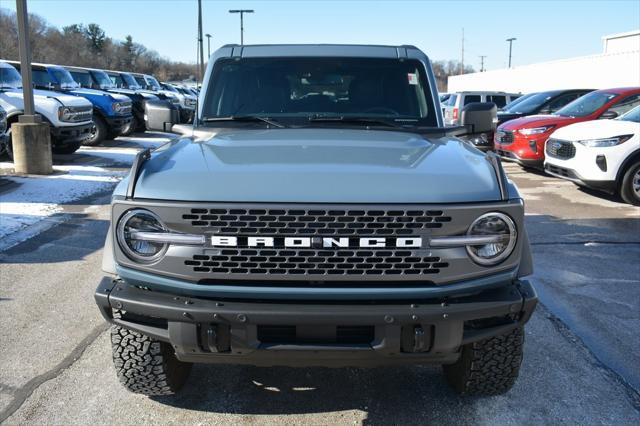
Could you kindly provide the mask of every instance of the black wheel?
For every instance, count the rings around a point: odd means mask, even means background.
[[[52,140],[52,150],[53,154],[58,154],[65,155],[72,154],[78,150],[82,144],[82,141],[70,142],[62,144],[56,143]]]
[[[523,356],[524,332],[523,327],[519,327],[506,334],[490,338],[466,345],[462,347],[460,359],[455,364],[443,366],[445,375],[450,385],[461,395],[496,395],[505,393],[512,387],[518,376]]]
[[[97,145],[107,138],[108,134],[108,128],[106,123],[99,115],[93,115],[93,121],[94,125],[92,129],[88,138],[82,141],[82,145],[87,146],[93,146]]]
[[[129,124],[125,126],[125,127],[121,133],[122,136],[128,136],[135,132],[139,128],[140,124],[139,121],[135,115],[133,115],[132,119]]]
[[[620,190],[619,188],[620,195],[625,202],[636,206],[640,205],[640,162],[636,162],[629,167],[624,174],[621,183]]]
[[[192,364],[178,361],[170,344],[158,341],[140,333],[117,326],[111,326],[111,340],[114,366],[120,381],[129,391],[150,396],[172,395],[182,388],[188,377]]]

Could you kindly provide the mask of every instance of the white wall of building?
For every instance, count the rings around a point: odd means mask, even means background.
[[[584,88],[600,89],[617,87],[640,86],[640,31],[603,37],[605,53],[587,56],[534,64],[505,69],[448,77],[448,92],[486,90],[492,90],[524,93],[557,89]]]

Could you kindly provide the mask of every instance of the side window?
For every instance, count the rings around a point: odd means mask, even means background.
[[[619,116],[629,111],[640,104],[640,94],[635,94],[637,95],[632,95],[625,98],[615,104],[606,111],[612,111],[616,112]]]
[[[464,105],[466,105],[473,102],[481,102],[481,96],[479,95],[467,95],[464,97],[463,104]]]
[[[506,104],[506,96],[500,95],[487,95],[486,100],[486,102],[491,102],[495,103],[498,108],[503,108]]]
[[[579,93],[572,93],[570,94],[563,95],[554,100],[549,103],[547,107],[552,113],[557,111],[566,105],[581,96]]]

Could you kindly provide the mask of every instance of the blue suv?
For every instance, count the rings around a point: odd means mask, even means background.
[[[94,126],[89,137],[83,141],[83,145],[96,145],[106,139],[111,139],[120,135],[129,127],[132,120],[132,102],[128,97],[120,94],[111,93],[101,90],[82,88],[65,68],[56,65],[32,64],[33,81],[36,88],[55,90],[68,94],[85,98],[93,104],[93,118]],[[9,62],[18,69],[20,64],[16,62]]]

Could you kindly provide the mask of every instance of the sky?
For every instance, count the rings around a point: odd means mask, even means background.
[[[240,42],[239,15],[227,13],[229,9],[254,9],[255,13],[245,16],[245,44],[296,43],[343,43],[396,45],[407,44],[418,46],[433,60],[461,59],[462,33],[464,27],[464,62],[480,70],[480,55],[485,55],[485,69],[504,68],[508,60],[508,38],[514,37],[512,62],[514,66],[571,57],[602,53],[602,35],[631,31],[640,28],[640,0],[524,1],[513,0],[493,1],[344,1],[336,0],[314,1],[297,0],[285,1],[225,1],[203,0],[203,31],[212,35],[211,52],[221,45]],[[195,63],[197,50],[197,0],[28,0],[28,11],[41,16],[51,24],[60,27],[76,23],[98,23],[113,39],[122,40],[129,34],[138,42],[172,60]],[[0,7],[15,11],[15,0],[0,0]],[[205,36],[205,56],[207,48]]]

